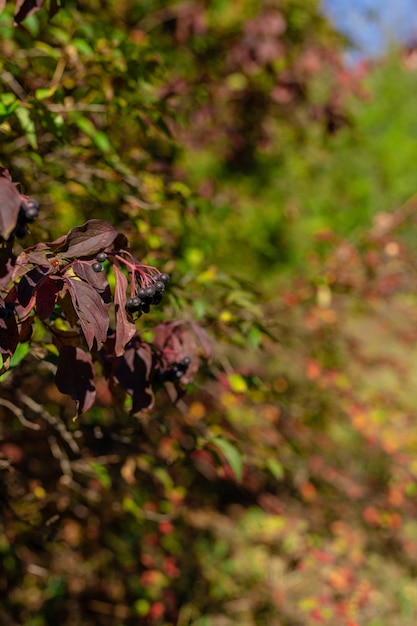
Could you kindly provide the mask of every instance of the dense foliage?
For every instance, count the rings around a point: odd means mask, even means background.
[[[414,176],[414,74],[409,62],[396,58],[389,65],[346,69],[341,56],[342,42],[319,12],[318,3],[301,0],[216,2],[137,2],[37,3],[8,3],[0,15],[0,121],[2,174],[0,178],[0,348],[3,359],[0,398],[0,558],[1,624],[41,626],[48,624],[192,626],[341,624],[345,626],[415,625],[417,443],[414,431],[414,324],[417,317],[415,227]],[[384,128],[391,105],[399,114]]]

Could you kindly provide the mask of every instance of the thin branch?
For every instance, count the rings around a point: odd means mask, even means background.
[[[61,82],[62,77],[65,70],[66,64],[66,60],[62,57],[59,58],[59,59],[52,78],[51,85],[53,87],[58,87]]]
[[[404,223],[410,217],[417,212],[417,194],[415,194],[402,205],[392,213],[387,213],[377,214],[375,218],[375,223],[370,233],[369,237],[371,241],[377,241],[389,234]]]
[[[30,397],[18,390],[16,393],[19,400],[24,404],[33,412],[38,415],[57,430],[62,438],[68,445],[74,453],[79,453],[80,449],[77,443],[62,421],[48,413],[44,407],[36,402]]]
[[[48,440],[49,446],[53,456],[59,461],[61,469],[63,474],[67,480],[67,484],[73,484],[73,475],[70,462],[67,456],[62,448],[58,445],[57,441],[53,435],[49,435]]]
[[[20,84],[11,73],[7,71],[3,71],[0,76],[1,80],[8,85],[17,96],[22,100],[26,98],[26,92]]]
[[[94,105],[90,105],[79,103],[75,103],[70,105],[54,104],[51,103],[47,104],[48,111],[49,110],[54,113],[67,113],[75,110],[85,112],[98,112],[96,113],[106,112],[107,108],[105,105],[96,104]]]
[[[23,426],[27,427],[34,430],[39,430],[40,428],[39,424],[34,423],[26,419],[24,415],[22,410],[11,402],[5,399],[0,398],[0,405],[8,409],[13,413]]]

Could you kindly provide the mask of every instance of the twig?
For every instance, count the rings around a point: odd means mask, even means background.
[[[58,431],[62,438],[68,445],[74,453],[79,453],[80,449],[77,443],[62,421],[48,413],[44,408],[44,407],[36,402],[30,397],[18,390],[17,395],[18,399],[28,407],[28,408],[50,424]]]
[[[65,70],[66,64],[66,62],[63,57],[60,57],[59,59],[56,67],[54,73],[51,83],[51,87],[58,87],[61,82],[62,77]]]
[[[75,111],[104,113],[107,109],[105,105],[98,105],[100,104],[93,105],[81,104],[83,103],[69,105],[65,105],[49,103],[47,105],[48,110],[54,113],[67,113],[76,110]]]
[[[392,213],[386,213],[380,214],[375,217],[375,223],[370,233],[369,237],[371,241],[377,241],[387,235],[400,226],[417,211],[417,193],[410,198],[401,206]]]
[[[11,73],[7,71],[3,71],[0,76],[1,78],[12,90],[21,100],[25,99],[26,93],[24,89]]]
[[[70,462],[67,456],[63,450],[58,444],[57,441],[53,435],[49,435],[48,440],[49,446],[53,456],[59,461],[62,472],[65,477],[66,477],[69,484],[73,484],[73,476]]]
[[[35,430],[39,430],[40,428],[39,424],[33,423],[26,419],[21,409],[8,400],[0,398],[0,405],[8,409],[15,415],[22,425],[31,429]]]

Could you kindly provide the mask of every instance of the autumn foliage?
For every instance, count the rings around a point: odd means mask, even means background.
[[[416,208],[414,193],[413,146],[399,140],[391,118],[394,152],[381,129],[386,98],[372,98],[371,78],[390,68],[347,67],[342,56],[344,43],[319,11],[318,3],[299,0],[254,3],[144,2],[34,2],[0,3],[2,68],[0,72],[1,175],[0,180],[0,475],[0,622],[5,625],[120,626],[312,626],[414,626],[417,613],[414,585],[417,554],[415,430]],[[415,79],[394,65],[395,94],[410,91]],[[411,129],[414,123],[415,96],[410,97]]]
[[[153,382],[156,377],[159,381],[170,380],[178,385],[182,378],[188,380],[187,371],[192,363],[194,372],[197,356],[195,343],[187,337],[191,331],[183,324],[159,325],[155,332],[155,341],[151,346],[137,335],[134,321],[155,302],[159,303],[169,277],[150,266],[145,266],[128,251],[126,237],[109,224],[99,219],[93,219],[81,226],[72,228],[67,235],[49,243],[42,242],[23,250],[16,257],[12,246],[15,235],[22,226],[19,220],[29,201],[19,194],[5,169],[1,181],[3,190],[2,221],[0,233],[3,242],[1,275],[5,298],[0,303],[5,314],[1,318],[0,353],[4,355],[2,373],[7,370],[18,345],[31,340],[35,316],[41,321],[51,336],[57,356],[56,383],[59,390],[69,395],[76,403],[78,416],[93,406],[96,396],[93,360],[101,361],[106,379],[115,380],[132,396],[132,413],[153,407]],[[209,341],[195,323],[191,323],[195,333],[202,338],[204,356],[208,358],[210,352]],[[106,273],[99,259],[106,263],[114,272],[114,297]],[[131,301],[134,296],[139,301],[133,313],[128,306],[128,289]],[[177,366],[174,377],[169,376],[174,364],[180,363],[187,359],[182,370]],[[110,326],[111,317],[114,321],[114,330]]]

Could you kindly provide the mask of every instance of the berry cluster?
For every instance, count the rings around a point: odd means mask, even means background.
[[[165,382],[169,381],[172,382],[179,381],[184,375],[188,369],[191,362],[191,357],[185,357],[182,361],[171,363],[169,368],[166,370],[158,372],[158,378],[159,382]]]
[[[162,299],[164,290],[170,278],[168,274],[164,273],[160,273],[152,276],[147,275],[145,283],[142,274],[140,285],[143,285],[137,291],[136,295],[127,299],[126,306],[126,310],[131,314],[138,313],[139,317],[143,313],[149,313],[151,305],[156,305],[160,303]]]
[[[18,220],[15,228],[13,234],[16,238],[22,239],[28,234],[29,230],[27,225],[34,222],[37,217],[39,213],[39,206],[38,202],[33,199],[29,198],[22,201],[19,212],[18,216]]]

